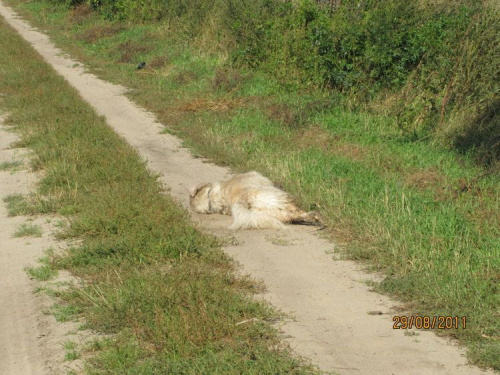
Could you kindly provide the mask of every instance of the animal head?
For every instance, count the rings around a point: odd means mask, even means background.
[[[194,212],[204,214],[211,213],[210,197],[209,195],[212,188],[212,183],[204,183],[202,184],[196,185],[189,188],[190,198],[190,205]]]

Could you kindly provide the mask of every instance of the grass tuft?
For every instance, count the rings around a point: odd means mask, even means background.
[[[38,259],[39,266],[35,267],[30,267],[26,269],[26,271],[30,277],[38,281],[46,281],[51,279],[57,276],[57,271],[51,265],[51,260],[54,256],[53,249],[46,250],[47,256]]]
[[[49,313],[53,315],[58,322],[66,322],[71,321],[81,314],[81,309],[75,306],[59,304],[55,304],[50,308]]]
[[[81,355],[78,352],[76,343],[72,341],[67,341],[63,343],[63,346],[65,350],[64,361],[73,361],[80,358]]]
[[[41,265],[37,267],[31,267],[27,269],[27,274],[28,272],[29,276],[38,281],[46,281],[51,279],[57,275],[57,273],[53,268],[48,265]]]
[[[28,204],[24,195],[20,194],[12,194],[2,199],[7,205],[8,216],[14,216],[25,215],[29,213]]]
[[[14,172],[19,170],[19,166],[20,168],[23,164],[23,162],[21,161],[6,161],[8,162],[4,162],[0,163],[0,171],[9,171]]]
[[[41,237],[43,232],[41,227],[38,225],[36,225],[28,223],[25,223],[20,225],[16,231],[14,232],[13,237]]]

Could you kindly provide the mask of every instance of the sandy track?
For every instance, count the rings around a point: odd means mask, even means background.
[[[57,323],[54,317],[45,313],[54,301],[42,293],[35,294],[34,290],[38,283],[30,280],[24,268],[38,265],[36,260],[44,255],[44,250],[50,247],[57,249],[62,245],[52,238],[54,218],[44,216],[32,218],[20,216],[8,217],[4,197],[13,194],[26,194],[33,191],[37,175],[23,168],[18,171],[0,171],[0,344],[0,375],[39,375],[48,374],[53,375],[64,374],[67,369],[80,369],[81,363],[64,362],[64,341],[81,341],[80,337],[68,334],[70,330],[75,330],[76,323]],[[11,143],[17,140],[16,136],[4,128],[0,117],[0,162],[23,161],[26,157],[26,150],[10,148]],[[34,238],[16,238],[12,236],[20,224],[28,223],[40,226],[43,230],[42,236]],[[53,282],[62,281],[63,274]],[[69,280],[68,275],[64,275]]]
[[[0,200],[0,286],[0,330],[1,334],[0,347],[0,374],[43,374],[43,363],[41,351],[36,338],[40,336],[38,324],[39,306],[38,302],[32,293],[32,288],[29,278],[22,269],[26,266],[33,265],[37,257],[42,255],[38,246],[31,245],[29,240],[22,238],[12,238],[12,234],[25,219],[20,217],[8,218],[5,203]],[[14,174],[6,171],[0,171],[0,199],[8,195],[16,193],[26,193],[34,180],[34,176],[25,171],[21,171]],[[20,157],[19,153],[7,148],[16,139],[14,135],[0,128],[0,162],[9,161],[16,157]]]
[[[468,365],[462,350],[448,340],[437,336],[431,332],[419,332],[414,336],[405,335],[405,331],[392,329],[392,316],[396,313],[390,308],[396,303],[387,297],[372,292],[362,281],[373,277],[362,272],[355,262],[336,260],[329,253],[335,246],[318,237],[312,228],[295,227],[288,231],[243,231],[235,233],[237,245],[228,246],[225,250],[241,263],[245,271],[264,281],[269,290],[263,297],[284,311],[292,314],[296,318],[285,323],[282,327],[292,347],[299,353],[309,358],[323,370],[346,374],[493,374]],[[171,192],[184,206],[188,204],[187,187],[195,183],[220,179],[228,175],[228,170],[193,158],[176,137],[159,133],[163,128],[152,115],[139,108],[125,97],[126,89],[103,81],[84,71],[81,64],[61,56],[61,51],[53,46],[47,36],[38,32],[21,20],[7,7],[0,5],[0,13],[80,94],[101,115],[105,116],[109,125],[132,145],[147,161],[150,169],[161,174],[163,182],[171,188]],[[211,215],[207,216],[193,216],[204,230],[221,235],[230,235],[226,229],[231,218]],[[369,315],[370,311],[381,311],[383,315]]]

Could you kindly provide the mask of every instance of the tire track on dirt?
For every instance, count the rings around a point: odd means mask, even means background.
[[[355,262],[331,259],[334,245],[316,236],[314,228],[297,227],[288,231],[244,231],[235,233],[233,244],[224,249],[243,265],[244,271],[264,281],[269,291],[262,297],[284,311],[293,315],[295,319],[285,322],[281,327],[292,347],[300,354],[309,358],[323,370],[346,374],[493,374],[468,365],[463,350],[447,339],[437,337],[433,332],[419,332],[412,336],[401,330],[392,330],[393,301],[389,298],[372,292],[363,282],[375,276],[363,273]],[[101,115],[105,116],[108,124],[130,144],[147,160],[150,169],[161,174],[161,179],[184,206],[188,206],[187,187],[198,182],[219,180],[230,175],[228,170],[195,158],[182,146],[180,140],[170,135],[159,133],[164,129],[151,114],[138,107],[125,97],[127,89],[103,81],[85,71],[80,63],[60,55],[62,51],[53,46],[48,37],[33,29],[5,6],[0,6],[0,13],[80,94]],[[227,229],[231,218],[215,215],[201,216],[193,215],[203,230],[222,236],[234,236]],[[370,315],[369,311],[381,311],[382,315]]]

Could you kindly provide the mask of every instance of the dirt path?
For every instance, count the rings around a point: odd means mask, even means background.
[[[57,323],[53,315],[43,313],[49,309],[53,301],[43,293],[35,294],[34,290],[38,284],[30,279],[24,269],[38,264],[36,260],[44,255],[44,250],[50,247],[57,249],[60,245],[50,235],[53,230],[53,218],[41,216],[36,218],[31,218],[20,216],[8,217],[4,198],[12,194],[25,194],[33,191],[37,176],[23,167],[16,171],[0,171],[0,344],[0,375],[37,375],[47,374],[54,375],[63,374],[70,369],[78,369],[82,364],[64,362],[64,352],[63,342],[68,341],[81,341],[73,334],[68,334],[76,328],[76,323]],[[2,120],[0,116],[0,162],[25,161],[26,150],[9,148],[18,138],[2,126]],[[43,233],[41,237],[25,237],[17,238],[13,235],[20,225],[27,223],[42,227]],[[65,275],[61,275],[55,282],[61,281]]]
[[[2,333],[0,343],[0,374],[43,374],[43,361],[36,337],[40,336],[37,324],[38,318],[38,301],[34,297],[28,276],[23,272],[23,267],[32,265],[41,253],[37,247],[31,245],[27,239],[21,238],[11,238],[17,227],[25,221],[22,217],[8,218],[5,203],[1,199],[0,204],[0,286],[0,332]],[[8,195],[16,193],[26,193],[35,177],[24,170],[12,174],[6,171],[0,171],[0,199]],[[0,128],[0,162],[7,162],[20,157],[19,153],[7,148],[15,139],[14,135],[5,131]]]
[[[397,303],[387,297],[372,292],[362,281],[373,277],[360,271],[357,263],[332,259],[333,244],[319,238],[311,228],[296,227],[288,231],[244,231],[235,233],[236,245],[226,247],[226,251],[243,264],[245,271],[264,281],[269,290],[263,297],[284,311],[293,314],[295,320],[286,322],[282,327],[292,347],[299,353],[309,358],[323,370],[346,374],[478,374],[488,373],[467,365],[463,350],[446,339],[437,337],[433,332],[418,332],[413,335],[401,330],[392,330],[392,316],[397,314],[391,307]],[[32,29],[8,8],[0,5],[0,14],[62,75],[78,90],[81,96],[95,108],[97,112],[147,160],[150,169],[160,173],[164,182],[183,205],[187,206],[188,200],[187,187],[195,183],[220,179],[228,175],[228,170],[193,158],[176,137],[159,133],[164,127],[155,121],[154,116],[137,107],[124,96],[126,89],[100,80],[93,75],[84,72],[81,64],[60,55],[61,51],[53,46],[46,36]],[[230,235],[226,229],[231,218],[212,215],[208,216],[195,216],[203,229],[221,235]],[[370,315],[370,311],[381,311],[383,315]]]

